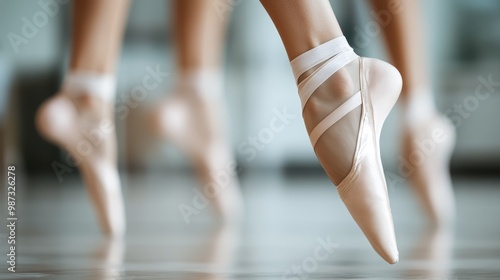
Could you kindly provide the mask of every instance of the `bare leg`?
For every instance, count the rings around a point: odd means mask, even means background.
[[[125,228],[125,222],[123,201],[116,159],[116,137],[114,127],[114,72],[122,37],[129,2],[125,0],[112,0],[108,1],[92,0],[78,0],[73,2],[73,34],[70,70],[60,92],[43,104],[37,114],[36,121],[38,129],[45,138],[69,152],[80,170],[97,213],[103,232],[108,235],[123,235]]]
[[[119,52],[121,45],[122,37],[128,12],[129,0],[120,0],[102,1],[96,0],[84,1],[78,0],[73,3],[73,27],[71,63],[70,66],[71,70],[79,70],[90,71],[100,73],[114,73]]]
[[[281,37],[290,60],[307,51],[329,40],[343,35],[342,31],[336,19],[332,9],[328,1],[292,1],[280,0],[276,1],[268,0],[262,0],[261,2],[272,19]]]
[[[173,94],[166,99],[155,112],[153,119],[153,128],[158,135],[175,143],[188,154],[197,172],[204,193],[209,197],[211,206],[224,221],[231,220],[239,215],[241,204],[238,181],[234,168],[234,157],[227,139],[223,101],[222,57],[228,17],[221,18],[215,9],[212,1],[198,0],[175,0],[174,5],[174,11],[175,45],[177,53],[177,83]],[[231,4],[230,0],[219,0]]]
[[[415,90],[424,89],[430,90],[430,82],[427,75],[428,67],[426,63],[426,53],[424,49],[423,36],[421,28],[420,15],[420,3],[416,1],[386,0],[371,0],[376,12],[386,12],[393,11],[389,5],[400,5],[396,12],[390,12],[391,18],[382,27],[386,45],[389,51],[389,55],[394,65],[401,73],[404,82],[400,100],[403,102],[409,102],[411,95]],[[431,92],[425,92],[421,94],[428,94],[432,97]]]
[[[201,0],[188,0],[190,1],[175,0],[173,3],[174,30],[177,68],[180,72],[180,76],[191,71],[197,71],[201,69],[206,69],[214,71],[220,71],[221,67],[227,26],[229,19],[228,15],[222,19],[214,8],[213,2]],[[232,0],[217,0],[224,1],[230,4]]]
[[[401,71],[404,83],[402,94],[403,120],[404,124],[403,133],[403,148],[401,161],[409,162],[412,170],[403,170],[412,184],[431,222],[435,225],[440,225],[453,221],[454,204],[453,193],[448,164],[454,144],[455,134],[451,124],[446,118],[438,113],[433,99],[432,88],[428,76],[429,68],[426,63],[427,56],[424,45],[419,1],[383,0],[372,0],[373,5],[378,13],[387,13],[391,11],[389,5],[400,5],[397,13],[391,13],[391,17],[382,28],[391,59],[396,67]],[[436,132],[444,135],[438,139],[433,138]],[[424,155],[424,159],[420,161],[419,154]]]
[[[398,262],[398,254],[384,176],[380,159],[379,142],[382,125],[394,105],[401,89],[401,80],[400,75],[395,68],[384,62],[375,59],[359,58],[350,48],[341,31],[328,0],[260,0],[276,26],[284,44],[298,83],[299,93],[303,108],[303,118],[317,157],[337,189],[344,203],[376,251],[389,263]]]

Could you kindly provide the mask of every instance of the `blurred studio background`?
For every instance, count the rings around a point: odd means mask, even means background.
[[[236,0],[227,38],[225,55],[226,97],[230,120],[230,134],[241,172],[272,172],[288,174],[310,173],[325,177],[312,150],[301,119],[300,104],[289,63],[277,32],[258,0]],[[428,50],[434,89],[440,110],[453,119],[457,130],[458,140],[451,166],[453,176],[487,176],[500,174],[500,83],[491,88],[491,95],[485,100],[476,99],[473,94],[482,80],[500,81],[500,0],[422,0]],[[0,0],[0,109],[1,157],[6,165],[14,163],[23,168],[23,175],[34,178],[43,176],[57,182],[51,163],[64,160],[65,153],[40,138],[34,127],[34,115],[40,103],[58,90],[68,59],[70,31],[70,3],[61,4],[59,12],[38,28],[38,32],[16,50],[7,37],[10,31],[20,35],[25,19],[32,21],[35,14],[41,10],[37,0]],[[116,113],[120,152],[120,165],[124,174],[161,172],[167,174],[189,169],[187,161],[177,150],[167,144],[153,141],[144,124],[144,117],[155,101],[167,94],[174,83],[170,2],[164,0],[132,1],[119,67],[118,80],[117,106],[128,106],[128,113]],[[386,54],[368,2],[363,0],[333,0],[332,4],[346,36],[360,55],[385,58]],[[395,172],[398,163],[399,123],[396,109],[383,129],[382,154],[386,170]],[[149,92],[146,101],[130,104],[130,92],[133,87],[141,84],[147,68],[157,66],[171,74],[156,91]],[[283,109],[294,116],[282,131],[270,131],[269,122]],[[264,148],[256,149],[249,144],[249,137],[260,137]],[[453,111],[456,105],[463,106],[468,110],[466,116]]]

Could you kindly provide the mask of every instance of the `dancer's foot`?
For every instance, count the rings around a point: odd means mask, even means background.
[[[115,236],[123,235],[125,230],[125,222],[123,201],[116,159],[116,140],[114,124],[113,103],[107,96],[100,96],[100,89],[93,87],[85,87],[86,82],[79,84],[73,80],[67,79],[62,91],[42,104],[36,115],[36,125],[41,135],[49,141],[66,150],[71,155],[75,165],[79,168],[95,207],[104,234]]]
[[[154,133],[159,137],[172,142],[188,155],[196,170],[200,181],[202,190],[209,200],[212,207],[220,219],[225,222],[231,222],[237,220],[241,214],[242,206],[242,200],[237,175],[235,171],[235,162],[225,132],[225,120],[223,112],[223,101],[221,95],[221,86],[216,82],[217,77],[203,73],[197,73],[183,79],[181,84],[173,95],[168,97],[154,112],[152,119]]]
[[[455,144],[455,131],[450,121],[444,116],[435,113],[420,121],[405,124],[403,131],[402,157],[407,166],[405,170],[408,174],[408,178],[427,215],[432,226],[449,226],[454,220],[454,200],[453,189],[449,171],[449,160]]]
[[[343,36],[323,44],[299,56],[291,62],[294,73],[299,85],[299,93],[303,107],[303,117],[316,154],[327,174],[336,185],[343,202],[374,248],[390,264],[398,262],[398,252],[384,174],[380,158],[379,139],[383,123],[398,98],[402,85],[400,73],[389,64],[375,59],[358,58]]]

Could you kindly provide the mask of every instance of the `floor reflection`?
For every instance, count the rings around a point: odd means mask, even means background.
[[[223,280],[228,279],[229,271],[233,263],[235,252],[237,239],[238,225],[220,225],[209,229],[205,237],[201,237],[202,241],[200,245],[190,249],[192,250],[190,258],[185,261],[188,262],[197,264],[197,272],[195,271],[186,275],[186,279],[201,280],[213,280],[217,279]]]
[[[74,187],[55,188],[38,180],[39,188],[35,188],[26,196],[18,198],[23,207],[20,216],[18,272],[14,275],[0,270],[0,279],[101,280],[200,279],[204,280],[257,279],[389,279],[500,279],[500,224],[492,222],[491,213],[500,213],[498,181],[457,181],[457,218],[455,228],[433,228],[423,230],[425,223],[410,189],[402,188],[391,191],[391,201],[401,258],[399,263],[392,266],[387,264],[374,252],[326,179],[303,179],[285,180],[275,177],[249,177],[243,181],[246,207],[246,215],[241,224],[216,226],[210,218],[210,210],[203,211],[192,219],[192,223],[186,224],[177,209],[178,204],[192,199],[190,189],[196,185],[196,181],[180,176],[169,178],[160,177],[133,181],[127,192],[127,235],[122,239],[106,239],[101,236],[83,186],[77,182]],[[329,238],[338,245],[317,267],[302,277],[286,277],[288,270],[294,265],[300,265],[314,254],[319,239]],[[0,251],[6,251],[5,242],[0,242]],[[6,236],[0,227],[0,241]]]
[[[94,251],[92,258],[94,261],[94,266],[97,270],[96,275],[91,275],[93,276],[87,279],[98,280],[116,280],[121,278],[122,272],[122,267],[124,259],[125,253],[125,246],[123,238],[108,238],[103,241],[99,242]]]
[[[452,275],[452,260],[454,236],[453,235],[453,228],[449,227],[431,227],[424,230],[420,235],[415,245],[409,258],[413,265],[408,272],[409,277],[425,279],[450,279]]]

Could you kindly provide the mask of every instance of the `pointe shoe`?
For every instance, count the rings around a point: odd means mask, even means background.
[[[400,74],[395,68],[384,62],[374,59],[360,58],[353,51],[343,36],[325,43],[295,58],[291,63],[298,86],[303,110],[304,120],[309,133],[311,143],[322,166],[330,178],[337,186],[338,193],[348,210],[375,250],[384,260],[391,264],[396,263],[399,259],[386,183],[380,157],[379,142],[382,125],[397,99],[401,90],[402,83]],[[329,83],[336,87],[339,83],[334,80],[349,72],[352,79],[343,82],[351,92],[345,95],[339,106],[331,106],[336,98],[332,97],[333,93],[322,87]],[[302,76],[307,76],[301,81]]]
[[[235,168],[235,161],[226,136],[224,118],[221,112],[221,105],[223,101],[220,96],[207,96],[206,92],[210,87],[201,87],[194,81],[177,89],[176,93],[170,96],[154,110],[150,120],[153,132],[157,137],[172,143],[186,154],[195,168],[200,184],[201,191],[206,195],[217,219],[223,223],[230,223],[237,222],[242,215],[243,205],[243,200],[241,196],[239,182]]]
[[[454,212],[455,207],[453,191],[449,170],[449,162],[455,143],[456,136],[454,128],[451,122],[444,116],[436,113],[422,122],[414,124],[405,125],[403,136],[402,155],[404,160],[408,165],[408,179],[421,203],[424,210],[432,226],[437,227],[448,226],[454,222]]]
[[[115,237],[124,235],[125,230],[125,218],[123,200],[116,160],[116,138],[113,119],[113,104],[87,95],[73,96],[63,91],[44,102],[37,112],[35,121],[37,129],[42,136],[48,141],[67,151],[80,171],[94,205],[101,229],[105,235]],[[73,164],[66,168],[74,168]]]

